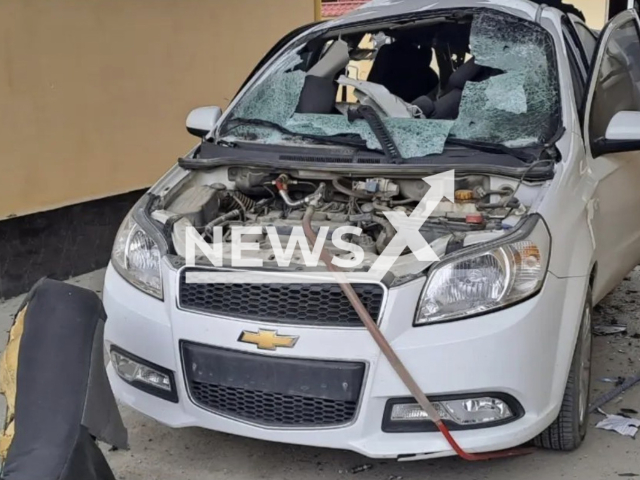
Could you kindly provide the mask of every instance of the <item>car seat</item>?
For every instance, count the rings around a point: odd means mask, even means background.
[[[393,94],[408,102],[422,96],[428,95],[439,83],[439,77],[430,66],[433,56],[431,48],[421,48],[411,43],[403,41],[395,41],[395,42],[381,47],[377,55],[367,80],[384,86]]]
[[[474,57],[460,67],[452,74],[446,87],[442,95],[435,101],[426,95],[420,96],[411,102],[422,110],[425,117],[435,119],[455,119],[458,117],[462,95],[465,86],[468,81],[474,81],[479,82],[487,79],[493,75],[494,69],[493,69],[476,64]]]

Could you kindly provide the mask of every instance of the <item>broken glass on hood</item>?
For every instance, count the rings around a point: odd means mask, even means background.
[[[450,131],[453,126],[453,121],[442,120],[438,121],[433,121],[405,118],[388,118],[384,120],[389,132],[396,142],[402,157],[407,158],[419,157],[442,152]],[[339,115],[305,114],[295,114],[286,124],[287,129],[300,133],[327,136],[350,134],[358,135],[366,141],[366,146],[371,149],[378,150],[383,149],[379,141],[367,123],[363,120],[357,120],[350,122],[345,116]]]

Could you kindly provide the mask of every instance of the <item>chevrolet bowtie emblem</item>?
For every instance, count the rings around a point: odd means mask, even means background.
[[[278,335],[277,331],[265,330],[260,329],[259,332],[243,331],[238,340],[240,342],[252,344],[256,345],[258,349],[274,351],[278,348],[293,348],[296,344],[299,337],[295,336]]]

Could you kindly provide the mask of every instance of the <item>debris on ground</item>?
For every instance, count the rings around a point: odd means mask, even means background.
[[[600,408],[637,384],[640,383],[640,375],[636,375],[636,376],[628,379],[622,384],[616,387],[612,390],[604,394],[591,403],[589,408],[589,412],[592,413]]]
[[[639,412],[637,410],[628,408],[621,408],[620,410],[620,414],[633,415],[637,415]]]
[[[607,416],[595,426],[597,428],[605,430],[614,431],[624,436],[628,436],[634,438],[640,427],[640,420],[624,416],[616,415],[609,415],[601,411],[599,411]]]
[[[355,474],[361,473],[369,470],[373,469],[373,465],[371,464],[365,464],[355,467],[350,470],[350,473]]]
[[[625,333],[627,330],[627,325],[597,325],[593,327],[593,331],[594,335],[599,336],[605,336]]]
[[[625,382],[626,378],[621,376],[617,376],[619,377],[603,377],[598,379],[598,381],[605,383],[612,383],[618,386],[622,385]]]

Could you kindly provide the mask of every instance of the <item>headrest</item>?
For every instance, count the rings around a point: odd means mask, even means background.
[[[402,65],[406,62],[420,62],[420,64],[427,66],[431,63],[433,55],[431,48],[420,48],[413,44],[403,41],[398,41],[382,46],[379,50],[374,63],[380,62],[379,67],[386,65],[390,63],[394,65]]]

